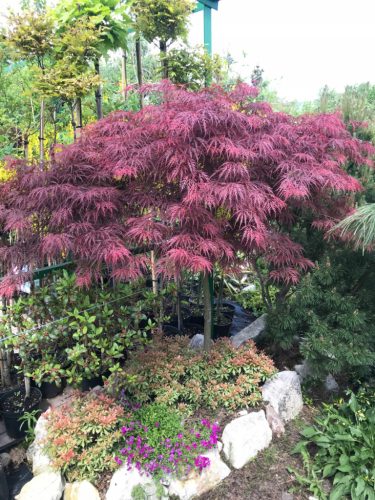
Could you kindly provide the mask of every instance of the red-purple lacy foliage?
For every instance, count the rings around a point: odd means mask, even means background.
[[[296,283],[300,273],[312,264],[303,255],[303,249],[289,238],[288,229],[300,215],[307,212],[313,216],[315,226],[327,230],[349,210],[353,192],[361,189],[361,185],[341,168],[348,160],[361,164],[370,164],[371,146],[352,137],[337,114],[294,117],[273,111],[267,103],[251,102],[257,90],[242,83],[230,94],[217,87],[193,93],[164,82],[152,90],[160,93],[162,105],[149,105],[139,112],[116,112],[86,129],[81,139],[57,153],[47,171],[41,172],[35,167],[13,162],[17,176],[1,188],[1,224],[3,231],[12,231],[12,244],[2,244],[0,259],[8,273],[2,284],[2,293],[10,295],[26,276],[16,271],[26,265],[29,270],[70,253],[77,262],[80,282],[86,284],[99,275],[104,262],[115,278],[126,279],[136,277],[147,263],[145,257],[134,255],[130,249],[138,245],[155,245],[159,250],[159,266],[163,272],[173,274],[184,268],[195,272],[211,270],[215,261],[225,266],[234,265],[236,252],[240,250],[253,257],[262,255],[270,263],[272,279]]]

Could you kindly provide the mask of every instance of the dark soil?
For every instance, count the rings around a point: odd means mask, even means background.
[[[258,454],[256,458],[240,470],[232,470],[231,474],[215,489],[199,497],[199,500],[281,500],[283,494],[293,489],[293,500],[306,500],[312,494],[306,491],[301,491],[301,487],[296,483],[293,473],[289,472],[288,467],[303,472],[303,467],[299,455],[292,455],[291,451],[300,439],[299,433],[303,426],[310,423],[316,411],[305,406],[299,417],[287,425],[285,434],[280,439],[274,438],[269,448]]]
[[[13,393],[5,398],[2,402],[2,408],[3,412],[12,413],[23,413],[29,410],[39,403],[41,399],[41,394],[39,390],[35,388],[31,388],[31,393],[29,398],[25,398],[25,388],[20,388]]]
[[[98,490],[101,500],[105,500],[106,493],[109,488],[111,479],[113,475],[113,472],[106,472],[101,475],[99,479],[96,483],[95,485]]]
[[[260,344],[260,348],[272,359],[276,367],[279,371],[288,370],[293,370],[295,365],[302,363],[303,359],[301,355],[299,349],[299,345],[295,344],[288,349],[284,350],[279,347],[275,348],[272,346],[264,345]]]

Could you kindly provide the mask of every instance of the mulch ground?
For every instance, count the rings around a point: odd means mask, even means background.
[[[296,483],[293,473],[289,472],[288,467],[303,472],[303,467],[299,455],[292,455],[291,452],[295,445],[300,439],[300,431],[303,427],[311,422],[316,411],[306,406],[298,417],[287,425],[285,434],[278,439],[274,438],[270,447],[258,454],[255,459],[239,470],[232,470],[231,474],[215,489],[199,497],[199,500],[281,500],[283,494],[292,490],[293,500],[306,500],[312,494],[306,491],[302,491],[300,486]]]

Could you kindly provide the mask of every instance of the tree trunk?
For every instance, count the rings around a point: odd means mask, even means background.
[[[97,115],[98,120],[102,118],[103,118],[102,101],[102,86],[100,83],[95,92],[96,107]],[[100,68],[99,59],[96,59],[94,65],[96,74],[100,77]]]
[[[141,46],[141,42],[139,38],[135,41],[136,55],[137,73],[138,85],[141,87],[143,83],[143,76],[142,59]],[[140,103],[140,107],[142,110],[143,106],[143,95],[140,91],[139,95]]]
[[[74,107],[75,107],[74,103],[73,103],[70,108],[71,114],[71,124],[73,129],[73,133],[74,141],[75,142],[77,138],[76,123],[75,118]]]
[[[211,294],[210,279],[209,274],[204,274],[203,281],[204,310],[204,350],[208,352],[210,350],[212,341],[212,299]]]
[[[167,51],[167,45],[165,41],[160,40],[159,45],[160,51],[160,55],[162,70],[162,78],[167,80],[168,76],[168,70]]]
[[[45,103],[43,99],[41,100],[40,109],[40,124],[39,137],[39,141],[40,157],[41,169],[43,169],[44,157],[45,159],[44,150],[44,132],[45,124],[44,119],[45,107]]]
[[[126,49],[123,49],[122,52],[122,93],[124,101],[125,104],[127,100],[127,84],[128,86],[127,77],[127,54]]]
[[[218,321],[221,312],[223,299],[224,279],[224,274],[221,274],[220,280],[219,291],[217,302],[216,315],[216,321]]]
[[[79,138],[81,134],[82,128],[82,102],[81,97],[77,98],[75,104],[76,124],[76,138]]]
[[[158,293],[158,289],[156,271],[156,264],[155,251],[153,250],[152,249],[150,258],[151,262],[151,266],[152,284],[152,289],[154,294],[156,294]]]
[[[23,147],[24,157],[27,162],[29,159],[29,138],[26,134],[23,138]]]
[[[181,279],[180,277],[176,277],[176,306],[177,324],[178,330],[181,331],[183,326],[182,316],[181,299]]]
[[[29,398],[31,394],[31,381],[29,377],[25,376],[24,378],[25,394],[25,398]]]
[[[57,111],[56,106],[54,106],[53,113],[53,126],[54,130],[53,145],[55,146],[57,143]]]

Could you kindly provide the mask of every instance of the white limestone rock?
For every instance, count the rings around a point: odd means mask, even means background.
[[[275,410],[271,404],[268,404],[265,409],[266,413],[266,418],[269,425],[271,429],[273,434],[277,437],[281,437],[285,432],[285,427],[283,422],[281,418]]]
[[[195,334],[191,339],[189,343],[189,347],[193,349],[199,350],[203,349],[204,345],[204,335],[202,334]]]
[[[64,500],[100,500],[100,496],[98,491],[89,481],[85,480],[80,482],[68,483],[65,488],[64,495]]]
[[[157,486],[151,477],[146,475],[145,473],[141,475],[137,469],[127,470],[127,466],[124,465],[118,469],[112,477],[109,488],[106,494],[106,500],[132,500],[132,493],[133,489],[139,486],[144,490],[148,500],[159,500],[159,498]]]
[[[225,456],[232,466],[237,469],[241,468],[252,458],[256,456],[258,452],[268,447],[272,439],[272,432],[266,419],[264,411],[262,410],[258,412],[252,412],[244,416],[232,420],[224,429],[222,437],[223,448]]]
[[[284,423],[294,419],[299,414],[303,407],[303,403],[299,376],[293,371],[283,371],[278,373],[270,380],[265,383],[262,389],[263,400],[270,403]]]
[[[231,337],[231,341],[233,345],[237,348],[247,341],[251,339],[255,341],[260,338],[264,333],[266,329],[267,324],[266,322],[267,318],[267,314],[264,314],[261,316],[252,323],[243,329],[233,336]]]
[[[294,367],[294,371],[296,371],[300,378],[301,383],[302,382],[306,379],[310,378],[312,374],[312,371],[310,365],[307,360],[303,360],[302,364],[295,365]]]
[[[196,470],[192,471],[186,479],[171,479],[168,492],[169,496],[175,496],[181,500],[189,500],[206,492],[211,490],[215,487],[231,473],[230,469],[221,459],[218,449],[213,449],[203,455],[210,459],[210,466],[204,469],[201,473]]]
[[[16,496],[16,500],[61,500],[65,484],[62,476],[60,472],[43,472],[24,485],[20,493]]]
[[[328,374],[325,380],[324,385],[326,391],[335,393],[339,391],[339,386],[337,382],[334,377],[330,374]]]
[[[33,442],[28,449],[26,453],[27,459],[32,465],[32,471],[34,476],[47,472],[55,472],[52,466],[52,461],[43,449],[47,436],[47,421],[43,413],[39,418],[37,422],[34,430],[35,434],[35,438]]]

